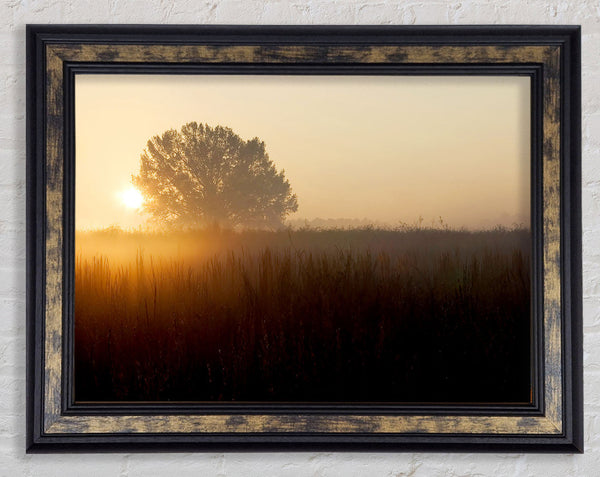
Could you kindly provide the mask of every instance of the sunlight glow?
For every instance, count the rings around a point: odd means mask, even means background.
[[[152,215],[138,213],[139,202],[123,201],[123,192],[135,185],[130,178],[140,172],[140,157],[149,139],[170,129],[178,130],[189,121],[230,128],[245,141],[258,136],[278,171],[284,170],[300,209],[286,218],[300,227],[306,221],[336,219],[340,224],[373,223],[394,226],[401,223],[414,224],[421,215],[424,225],[440,217],[452,228],[484,229],[530,223],[530,78],[521,76],[294,75],[75,74],[76,229],[104,228],[115,224],[125,228],[145,225]],[[148,209],[150,196],[144,195],[143,209]],[[107,159],[106,150],[116,152]]]
[[[143,205],[144,199],[142,195],[139,190],[135,189],[134,187],[130,187],[130,188],[126,190],[121,193],[121,198],[122,202],[127,208],[134,209],[139,209]]]

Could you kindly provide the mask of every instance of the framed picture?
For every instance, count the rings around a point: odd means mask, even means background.
[[[580,28],[575,26],[305,27],[261,26],[29,26],[27,30],[28,262],[28,452],[116,450],[289,450],[328,449],[582,452],[581,208],[580,203]]]

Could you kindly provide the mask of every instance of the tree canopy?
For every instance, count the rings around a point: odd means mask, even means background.
[[[297,198],[283,172],[278,171],[266,152],[265,143],[256,138],[245,141],[230,128],[190,122],[181,127],[180,131],[172,129],[151,138],[141,156],[139,175],[132,176],[132,182],[145,197],[143,208],[157,224],[175,227],[201,227],[216,224],[229,227],[239,226],[260,228],[280,226],[287,215],[298,208]]]

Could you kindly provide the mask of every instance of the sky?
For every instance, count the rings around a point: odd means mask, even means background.
[[[143,225],[147,219],[139,210],[130,177],[139,172],[140,157],[149,138],[192,121],[229,127],[244,139],[260,137],[278,170],[283,169],[298,200],[299,210],[288,217],[292,220],[349,219],[389,225],[416,224],[421,218],[424,224],[443,222],[451,227],[476,229],[529,224],[530,194],[530,78],[511,76],[381,76],[107,75],[79,74],[75,78],[76,168],[75,222],[77,230],[118,226],[127,229]]]

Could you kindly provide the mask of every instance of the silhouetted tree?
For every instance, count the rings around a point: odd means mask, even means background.
[[[297,199],[284,175],[284,171],[278,172],[266,152],[264,143],[257,138],[245,141],[229,128],[189,122],[179,131],[172,129],[150,139],[142,154],[139,175],[132,177],[133,183],[145,197],[144,208],[158,224],[179,227],[192,227],[216,224],[227,226],[274,227],[281,225],[286,215],[298,209]]]

